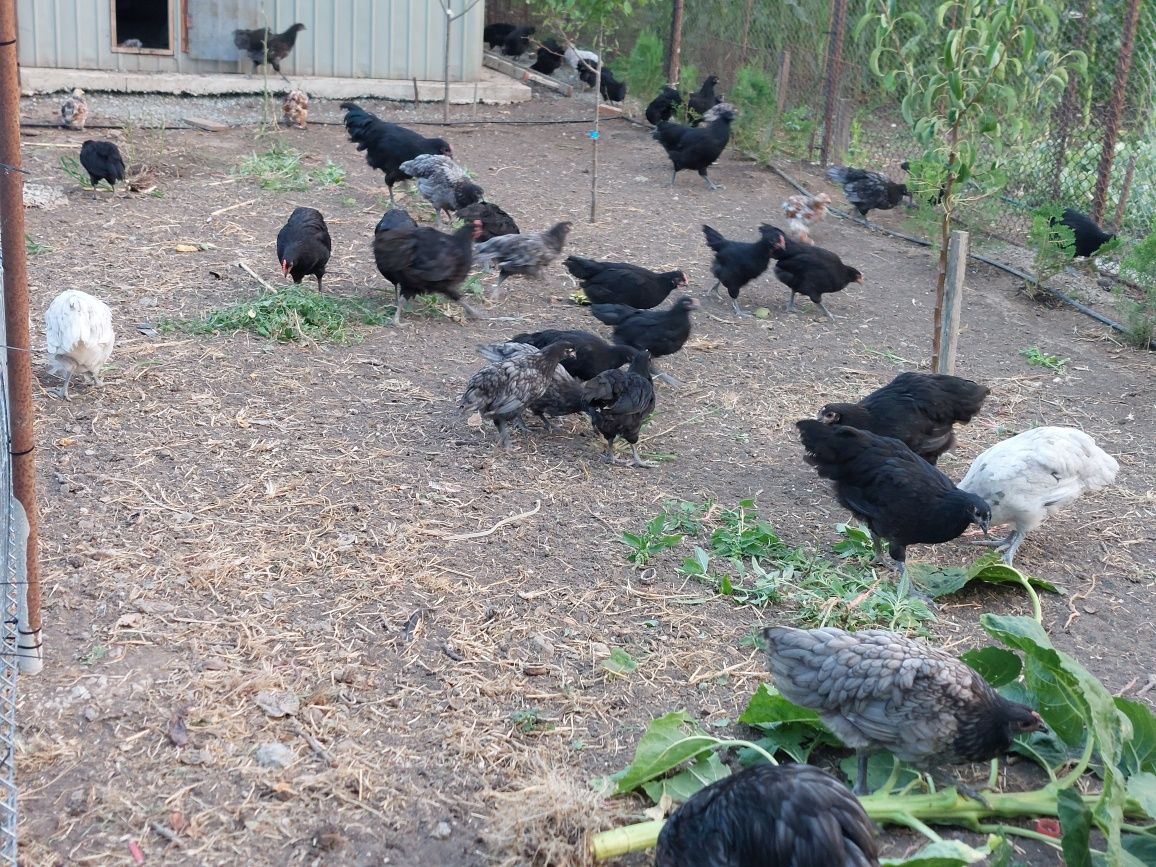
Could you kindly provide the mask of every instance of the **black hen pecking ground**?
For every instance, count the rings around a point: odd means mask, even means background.
[[[115,144],[109,141],[93,140],[86,140],[81,147],[79,158],[81,165],[89,175],[94,189],[99,181],[104,180],[115,190],[115,184],[119,181],[123,181],[125,176],[125,165],[123,157]]]
[[[388,212],[379,223],[373,244],[374,257],[378,270],[395,287],[396,303],[393,325],[399,325],[403,301],[423,294],[441,294],[460,304],[467,315],[476,319],[485,318],[462,298],[460,287],[471,267],[473,239],[480,230],[480,224],[466,224],[450,235],[429,227],[405,226],[406,213],[398,208]],[[391,214],[400,215],[391,218],[397,225],[390,227],[382,226]]]
[[[320,211],[307,207],[296,207],[277,235],[276,246],[278,259],[284,276],[291,276],[295,284],[300,284],[306,275],[316,277],[318,291],[322,291],[322,280],[331,254],[332,244],[327,225]]]
[[[585,384],[583,391],[585,399],[591,407],[591,419],[595,429],[605,437],[608,446],[603,458],[611,463],[619,462],[613,451],[614,440],[620,436],[630,444],[632,456],[631,466],[650,468],[658,464],[643,460],[636,449],[642,425],[655,408],[655,396],[650,365],[650,353],[644,350],[637,353],[627,371],[612,369],[599,374]]]

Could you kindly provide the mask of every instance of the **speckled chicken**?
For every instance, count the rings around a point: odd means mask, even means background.
[[[507,424],[519,418],[522,412],[545,394],[554,378],[556,368],[570,350],[570,345],[564,341],[558,341],[545,349],[520,353],[496,363],[492,363],[475,373],[469,381],[459,404],[459,411],[466,414],[477,410],[484,419],[492,420],[497,428],[502,447],[508,451],[510,447]]]
[[[538,398],[528,403],[526,408],[541,420],[548,431],[553,428],[549,419],[587,411],[590,406],[583,393],[582,383],[572,376],[561,362],[555,369],[551,380],[545,392]],[[539,347],[533,344],[512,341],[502,344],[482,345],[478,347],[479,354],[489,362],[498,363],[523,355],[539,353]],[[522,422],[519,416],[515,423]]]
[[[483,189],[471,181],[466,171],[449,156],[432,154],[423,154],[400,164],[400,171],[416,179],[419,191],[435,208],[437,225],[441,225],[441,211],[445,211],[448,215],[452,212],[480,202],[484,194]]]
[[[786,234],[796,241],[807,244],[814,244],[810,234],[811,227],[821,221],[827,215],[827,208],[831,200],[827,193],[819,193],[813,196],[798,194],[789,196],[780,204],[786,219]]]
[[[990,507],[980,496],[958,489],[944,474],[921,458],[902,442],[851,427],[830,425],[814,419],[797,421],[796,425],[806,450],[805,461],[816,468],[821,477],[833,480],[837,501],[869,527],[877,557],[881,557],[883,538],[889,542],[889,553],[901,573],[905,571],[906,546],[918,543],[933,544],[954,540],[974,522],[986,532],[991,518]]]
[[[286,125],[301,129],[305,129],[307,125],[309,98],[305,91],[294,89],[289,92],[284,99],[282,109]]]
[[[306,275],[316,277],[318,291],[322,291],[322,282],[331,253],[332,244],[327,225],[320,211],[307,207],[296,207],[277,235],[276,249],[283,276],[292,277],[295,284],[300,284]]]
[[[1005,538],[983,542],[1005,548],[1004,559],[1010,565],[1026,534],[1085,494],[1113,484],[1119,468],[1118,462],[1096,444],[1092,437],[1078,429],[1067,427],[1039,427],[1026,431],[992,446],[975,459],[958,487],[983,498],[991,507],[993,524],[1012,523],[1014,531]]]
[[[955,445],[954,424],[966,424],[979,413],[990,389],[967,379],[950,375],[903,372],[887,385],[874,391],[856,403],[828,403],[819,412],[818,418],[826,424],[844,425],[869,431],[880,436],[897,438],[906,444],[917,454],[935,466],[940,456]]]
[[[636,354],[627,371],[612,369],[599,374],[584,385],[584,396],[592,408],[591,418],[594,428],[608,441],[604,459],[610,463],[620,463],[613,451],[614,439],[623,437],[630,445],[632,457],[631,466],[649,468],[658,464],[643,460],[636,449],[642,425],[654,410],[656,401],[650,365],[650,352],[643,350]]]
[[[559,256],[573,224],[564,221],[556,224],[546,232],[499,236],[477,245],[475,249],[475,262],[480,263],[496,262],[499,268],[499,276],[494,289],[494,297],[500,299],[504,297],[501,287],[506,278],[512,275],[522,275],[534,278],[540,276],[543,268]]]
[[[89,110],[84,91],[76,87],[61,104],[60,109],[62,125],[67,128],[77,130],[84,129]]]
[[[905,196],[909,196],[909,190],[905,184],[895,182],[885,175],[878,172],[840,166],[831,166],[827,172],[828,179],[843,186],[844,192],[848,200],[859,212],[865,221],[870,210],[889,210],[897,206]]]
[[[874,629],[854,633],[831,627],[809,629],[775,626],[764,631],[770,670],[776,687],[791,702],[817,711],[822,721],[845,745],[858,751],[857,794],[865,793],[867,764],[870,751],[885,750],[922,769],[932,770],[941,765],[987,761],[1005,754],[1016,736],[1045,728],[1041,716],[1029,707],[1004,699],[976,672],[949,653],[889,631]]]
[[[57,394],[69,401],[69,383],[75,373],[89,372],[96,386],[104,385],[99,373],[112,354],[115,338],[110,307],[101,300],[80,290],[66,290],[55,297],[45,313],[46,345],[50,369],[64,381]]]
[[[669,817],[658,838],[655,867],[855,867],[875,867],[879,864],[874,825],[856,797],[838,780],[818,768],[803,764],[759,764],[725,778],[698,791]]]

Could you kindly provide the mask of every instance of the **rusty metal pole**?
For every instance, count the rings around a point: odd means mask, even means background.
[[[676,84],[679,80],[680,68],[681,42],[684,0],[673,0],[672,7],[671,32],[668,48],[667,69],[667,79],[670,84]]]
[[[827,52],[824,88],[824,113],[823,134],[821,143],[820,160],[822,166],[828,166],[832,141],[835,114],[838,103],[839,79],[846,18],[846,0],[831,0],[831,19]]]
[[[4,266],[3,286],[6,330],[12,471],[14,494],[26,510],[29,529],[27,544],[27,583],[28,629],[38,634],[41,627],[40,582],[38,547],[38,506],[36,492],[35,440],[33,422],[32,389],[22,172],[0,169],[0,229]],[[0,0],[0,162],[19,170],[21,164],[21,150],[19,116],[20,96],[15,0]]]
[[[1116,144],[1125,104],[1127,88],[1140,10],[1140,0],[1130,0],[1122,25],[1120,49],[1117,58],[1112,98],[1105,121],[1105,131],[1098,169],[1091,216],[1097,223],[1102,221],[1108,194]]]

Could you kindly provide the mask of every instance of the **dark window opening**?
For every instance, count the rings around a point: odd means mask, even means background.
[[[171,17],[170,0],[112,0],[113,7],[115,50],[125,51],[172,52],[170,27]]]

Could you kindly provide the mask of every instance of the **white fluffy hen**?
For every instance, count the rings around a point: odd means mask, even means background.
[[[111,355],[115,340],[111,311],[106,303],[80,290],[66,290],[54,298],[45,315],[46,339],[50,367],[54,373],[62,377],[64,381],[59,393],[64,399],[69,400],[68,388],[70,380],[75,372],[90,372],[97,386],[104,384],[98,374]]]
[[[1113,483],[1119,467],[1116,460],[1096,445],[1092,437],[1078,429],[1066,427],[1041,427],[1032,429],[992,446],[976,458],[958,487],[981,497],[991,506],[992,515],[991,524],[1011,523],[1015,529],[1006,539],[983,542],[1006,548],[1003,559],[1010,565],[1026,534],[1087,492],[1094,491]]]

